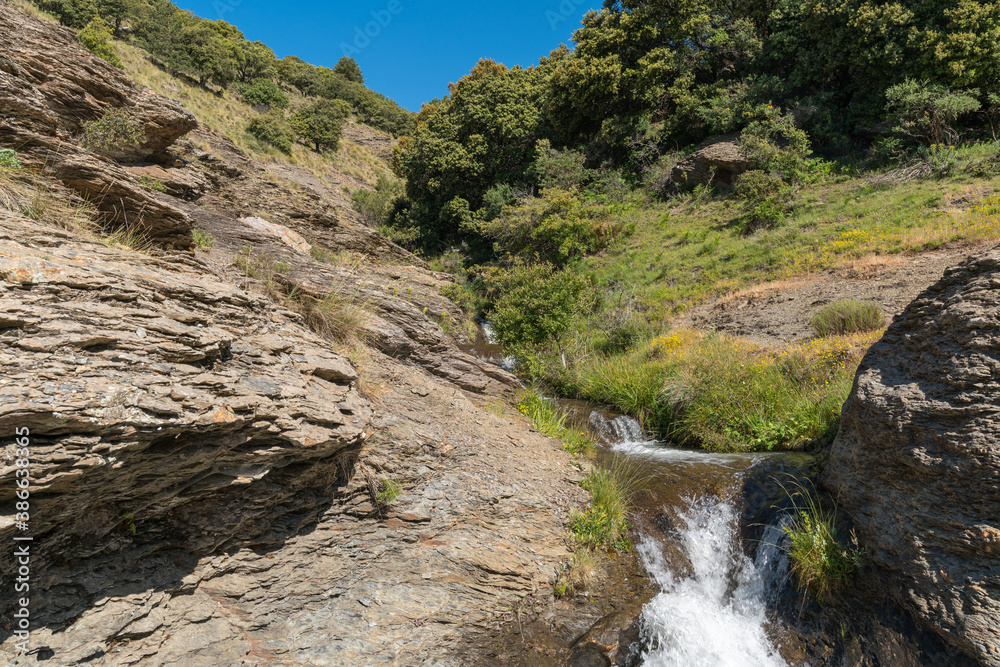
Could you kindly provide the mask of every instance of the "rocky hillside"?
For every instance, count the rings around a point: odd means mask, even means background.
[[[997,576],[997,556],[1000,545],[1000,502],[997,491],[1000,475],[1000,426],[997,419],[1000,364],[997,357],[1000,303],[1000,249],[995,248],[952,268],[896,318],[881,341],[873,346],[863,361],[844,411],[841,428],[831,452],[824,480],[854,522],[873,562],[888,573],[887,590],[906,606],[924,629],[936,633],[983,665],[1000,665],[1000,581]]]
[[[587,629],[559,626],[560,613],[599,619],[609,609],[555,602],[551,585],[570,555],[565,529],[568,511],[585,503],[580,473],[557,442],[532,431],[505,402],[518,385],[511,375],[463,351],[459,309],[439,293],[450,280],[372,230],[355,223],[341,201],[292,166],[261,163],[220,134],[205,131],[179,103],[143,88],[81,47],[72,32],[0,5],[0,148],[15,149],[21,167],[0,170],[0,431],[0,541],[31,535],[31,652],[16,648],[12,560],[1,560],[0,651],[5,664],[115,665],[434,664],[469,664],[469,647],[496,647],[483,637],[518,626],[509,610],[528,598],[567,646]],[[125,108],[141,120],[144,136],[128,153],[98,154],[79,145],[84,121],[99,119],[107,108]],[[17,527],[14,514],[18,456],[13,435],[30,430],[31,515],[28,532]],[[349,331],[330,318],[350,311]]]

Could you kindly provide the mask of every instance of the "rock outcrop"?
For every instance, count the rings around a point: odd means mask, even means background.
[[[444,332],[439,322],[460,322],[464,316],[455,304],[440,295],[440,290],[450,282],[421,267],[384,265],[357,260],[340,265],[316,260],[291,244],[280,226],[250,225],[185,202],[174,202],[186,212],[199,228],[211,234],[215,243],[213,253],[230,258],[245,257],[258,266],[267,279],[284,283],[290,290],[320,301],[332,293],[350,299],[367,313],[362,324],[364,337],[371,346],[398,360],[412,363],[466,390],[491,394],[509,394],[521,384],[516,377],[491,363],[479,359],[461,350],[453,338]]]
[[[714,138],[702,143],[695,152],[686,157],[673,168],[670,179],[680,185],[720,184],[730,186],[734,184],[736,177],[750,169],[750,164],[738,145],[739,133]]]
[[[892,324],[882,340],[872,347],[861,364],[852,393],[844,407],[841,428],[832,449],[824,481],[854,523],[871,560],[892,574],[891,590],[924,628],[934,631],[984,665],[1000,666],[1000,385],[1000,249],[993,249],[947,271],[939,282],[921,294]]]
[[[126,75],[85,49],[72,30],[46,23],[17,11],[7,5],[0,5],[0,34],[5,35],[0,50],[0,146],[15,148],[23,161],[55,177],[106,212],[111,222],[140,230],[158,242],[185,248],[192,246],[189,221],[180,211],[153,198],[148,190],[110,158],[87,151],[77,144],[84,122],[99,119],[107,107],[127,108],[142,124],[145,134],[138,145],[113,154],[116,159],[156,158],[179,137],[197,127],[197,120],[178,103],[149,90],[137,88]]]
[[[183,252],[156,257],[112,249],[3,211],[0,218],[0,451],[0,540],[10,544],[13,534],[32,536],[32,656],[19,654],[8,623],[0,628],[0,660],[3,664],[144,665],[405,664],[468,665],[466,650],[477,634],[518,625],[505,611],[525,596],[551,603],[553,578],[569,556],[564,530],[569,510],[586,502],[577,471],[556,442],[479,408],[453,386],[373,351],[363,380],[380,411],[360,395],[356,369],[301,324],[297,315],[218,279],[209,266]],[[32,511],[28,533],[16,529],[13,513],[17,426],[30,428]],[[13,561],[0,559],[0,618],[9,618]],[[389,506],[376,499],[381,479],[396,479],[403,491]]]

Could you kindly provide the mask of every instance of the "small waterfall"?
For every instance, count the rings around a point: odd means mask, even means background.
[[[490,353],[480,357],[484,361],[494,364],[511,373],[516,367],[516,359],[512,356],[500,356]],[[493,326],[484,320],[479,321],[483,336],[488,346],[494,347],[498,350],[500,349]]]
[[[646,568],[662,590],[643,610],[644,637],[646,645],[643,664],[649,667],[774,667],[786,665],[765,632],[767,593],[776,591],[788,568],[778,544],[783,534],[779,526],[765,532],[765,540],[771,539],[772,543],[760,545],[755,563],[744,555],[737,540],[737,512],[729,502],[703,500],[693,502],[679,515],[684,525],[678,528],[678,542],[691,563],[690,576],[680,576],[671,571],[662,554],[661,544],[650,538],[643,539],[638,548]]]
[[[601,412],[593,411],[589,418],[590,428],[600,436],[602,440],[616,451],[621,451],[625,453],[630,453],[628,448],[637,445],[648,445],[655,444],[654,440],[646,437],[638,421],[625,415],[620,415],[609,420]]]

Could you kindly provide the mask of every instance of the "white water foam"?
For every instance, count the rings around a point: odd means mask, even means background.
[[[516,359],[512,356],[500,358],[492,356],[481,360],[491,363],[511,373],[516,368]],[[490,345],[498,345],[497,338],[494,328],[488,322],[481,320],[480,324],[483,335],[486,341]]]
[[[638,548],[646,568],[661,587],[661,592],[644,607],[643,614],[646,648],[643,664],[649,667],[777,667],[786,665],[765,633],[766,594],[771,587],[764,580],[781,573],[780,550],[759,550],[758,563],[751,562],[738,546],[735,509],[729,503],[704,500],[692,503],[680,514],[685,526],[680,530],[679,543],[690,560],[691,576],[680,576],[671,571],[663,558],[661,546],[651,538],[643,539]]]
[[[590,416],[589,420],[592,427],[613,451],[635,457],[653,461],[667,461],[677,463],[689,462],[702,464],[707,463],[724,466],[737,460],[759,456],[751,454],[715,454],[672,446],[650,438],[643,431],[638,421],[630,417],[622,415],[609,420],[596,410]]]

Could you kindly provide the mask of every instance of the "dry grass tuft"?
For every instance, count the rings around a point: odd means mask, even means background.
[[[876,278],[880,276],[887,271],[897,268],[904,264],[906,260],[902,255],[873,255],[847,262],[837,268],[836,273],[839,277],[845,278],[866,280]]]
[[[36,221],[46,223],[62,229],[90,237],[96,236],[104,216],[91,205],[80,197],[57,182],[28,169],[0,169],[0,207],[13,213],[22,215]]]

